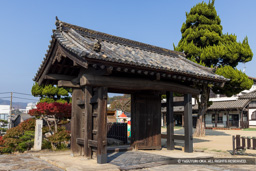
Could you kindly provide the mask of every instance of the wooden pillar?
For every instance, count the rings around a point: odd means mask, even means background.
[[[87,158],[90,159],[92,158],[92,147],[88,145],[88,141],[91,140],[92,140],[92,104],[91,106],[90,101],[91,99],[93,94],[92,89],[93,88],[89,86],[85,86],[84,90],[85,92],[85,123],[84,121],[85,126],[84,137],[84,153]]]
[[[227,112],[227,128],[231,127],[230,126],[229,119],[229,109]]]
[[[218,116],[217,111],[215,111],[215,125],[216,129],[217,127]]]
[[[173,103],[173,93],[168,91],[166,94],[167,102],[167,110],[166,114],[167,128],[167,150],[174,150],[174,123],[175,125],[174,120]]]
[[[206,128],[206,124],[205,117],[206,119],[206,114],[204,114],[204,122],[203,120],[204,124],[205,129]],[[197,115],[198,117],[198,114]]]
[[[182,113],[182,127],[184,127],[184,113]]]
[[[136,117],[136,113],[135,102],[136,104],[135,97],[136,97],[135,94],[131,94],[131,143],[135,149],[134,144],[136,139],[135,135],[136,137],[136,129],[138,132],[136,125],[136,119],[137,121]]]
[[[192,123],[192,98],[191,94],[185,94],[184,97],[184,117],[185,121],[184,119],[185,125],[185,152],[191,152],[189,153],[193,152],[193,143],[192,128],[193,130]]]
[[[101,87],[99,88],[98,89],[98,119],[97,142],[97,163],[102,164],[107,163],[107,88],[105,87]]]
[[[75,156],[79,155],[83,155],[83,145],[77,143],[77,140],[81,138],[83,138],[83,128],[84,124],[82,124],[82,123],[84,119],[83,114],[84,110],[84,106],[81,106],[80,103],[84,98],[84,92],[82,89],[74,88],[72,92],[72,107],[71,126],[71,147],[72,155]]]
[[[244,128],[243,117],[243,110],[241,110],[241,115],[240,128]]]

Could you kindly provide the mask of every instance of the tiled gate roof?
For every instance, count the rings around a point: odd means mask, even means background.
[[[213,73],[211,69],[202,66],[194,63],[185,58],[184,53],[173,51],[166,49],[130,40],[115,36],[80,27],[73,25],[57,20],[56,23],[57,29],[53,31],[53,38],[57,40],[65,49],[76,55],[78,59],[85,60],[92,60],[109,62],[113,64],[120,64],[125,65],[129,67],[139,67],[144,69],[155,70],[159,72],[163,72],[169,74],[174,74],[183,75],[191,79],[195,78],[198,79],[216,82],[224,82],[228,80],[222,76],[217,75]],[[46,64],[46,58],[42,63],[35,77],[35,80],[38,80],[43,69]],[[95,49],[95,45],[99,47]]]

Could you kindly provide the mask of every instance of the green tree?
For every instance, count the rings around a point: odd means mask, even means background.
[[[8,123],[8,121],[0,119],[0,136],[2,136],[2,134],[6,132],[8,129],[6,127]]]
[[[235,68],[240,61],[244,63],[252,60],[253,54],[248,43],[248,39],[246,36],[242,43],[237,41],[237,36],[230,34],[223,34],[222,31],[221,19],[217,14],[214,4],[214,0],[213,1],[208,3],[203,2],[198,4],[191,8],[190,12],[186,14],[186,20],[183,24],[181,29],[182,37],[176,48],[174,44],[174,50],[184,52],[187,58],[204,66],[215,68],[215,73],[230,79],[230,81],[226,83],[224,87],[215,87],[212,89],[215,93],[219,93],[231,96],[251,87],[253,83],[245,74]],[[197,97],[197,100],[199,108],[197,122],[196,131],[194,132],[194,136],[204,136],[205,132],[203,120],[208,107],[211,103],[209,101],[209,95],[212,85],[194,85],[201,90],[201,96]]]
[[[110,110],[116,110],[118,109],[123,111],[124,112],[131,112],[131,99],[130,95],[125,94],[122,96],[115,96],[111,98],[108,98],[108,103],[110,103]]]
[[[71,102],[71,98],[70,98],[69,94],[71,91],[70,89],[62,88],[62,87],[60,88],[56,86],[51,85],[39,86],[38,83],[35,83],[32,88],[31,91],[32,95],[36,97],[40,97],[40,102],[45,102],[49,103],[56,102],[63,103],[67,102]]]

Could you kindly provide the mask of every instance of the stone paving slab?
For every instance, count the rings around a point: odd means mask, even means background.
[[[122,167],[130,166],[134,165],[138,165],[148,163],[157,162],[166,160],[170,159],[169,157],[158,155],[146,153],[135,151],[131,152],[122,152],[110,154],[108,154],[108,163],[116,165]]]
[[[153,150],[135,151],[119,153],[109,153],[108,156],[109,163],[105,164],[97,164],[97,161],[95,159],[89,160],[84,157],[73,157],[70,155],[71,151],[69,150],[67,151],[47,152],[43,151],[39,152],[26,154],[8,155],[0,155],[0,170],[6,170],[27,171],[33,170],[54,171],[58,171],[63,169],[67,171],[96,171],[101,170],[107,171],[130,170],[135,170],[139,169],[143,171],[165,171],[169,170],[190,171],[235,171],[256,170],[256,165],[185,165],[171,164],[169,158],[183,158],[220,157],[225,157],[204,153],[185,153],[177,150],[171,151],[165,150],[159,151]],[[233,157],[231,156],[224,156],[227,157]]]
[[[18,154],[14,155],[12,154],[10,155],[0,155],[0,170],[3,171],[11,170],[14,171],[55,171],[65,171],[45,161],[33,156],[30,154]]]
[[[167,171],[171,170],[186,171],[252,171],[256,170],[256,166],[254,165],[165,165],[161,166],[158,166],[150,168],[141,169],[141,171]]]

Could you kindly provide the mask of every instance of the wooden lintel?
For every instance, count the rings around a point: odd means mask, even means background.
[[[173,139],[176,140],[185,140],[185,136],[181,135],[173,135]]]
[[[184,94],[187,93],[195,95],[199,95],[199,90],[197,89],[186,86],[180,84],[169,82],[157,81],[153,81],[144,79],[132,78],[111,77],[109,76],[99,76],[87,74],[85,74],[81,77],[80,81],[80,85],[83,86],[85,85],[99,87],[106,87],[115,89],[132,90],[149,90],[166,91],[170,91]]]
[[[84,139],[80,138],[77,138],[76,141],[78,145],[84,146]]]
[[[76,85],[74,84],[70,81],[69,81],[62,80],[58,81],[58,87],[63,87],[76,88],[80,88],[80,85]]]
[[[44,76],[44,79],[55,80],[63,80],[70,81],[75,78],[77,77],[65,75],[55,74],[48,74]]]
[[[177,102],[173,102],[173,106],[184,106],[184,101],[175,101]]]
[[[88,140],[88,146],[93,147],[97,147],[98,146],[98,142],[95,140]]]
[[[88,140],[88,146],[93,147],[98,147],[98,141],[94,140]],[[105,146],[107,145],[107,141],[102,141],[102,145]]]

